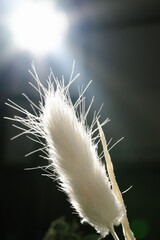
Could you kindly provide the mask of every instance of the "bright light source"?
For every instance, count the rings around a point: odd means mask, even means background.
[[[57,50],[61,46],[68,28],[68,24],[67,17],[64,13],[60,12],[56,12],[51,4],[47,1],[36,1],[38,2],[24,1],[16,10],[11,18],[11,27],[13,32],[16,45],[21,48],[28,50],[35,53],[41,54],[45,53],[49,51]]]

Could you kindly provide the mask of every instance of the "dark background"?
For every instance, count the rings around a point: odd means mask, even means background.
[[[25,159],[25,154],[37,148],[36,144],[23,137],[10,142],[10,138],[19,133],[11,125],[9,121],[3,119],[4,115],[13,117],[16,112],[4,104],[8,98],[28,109],[28,104],[20,93],[24,92],[37,102],[37,95],[28,83],[32,78],[27,71],[31,68],[33,58],[42,83],[49,73],[50,66],[59,78],[63,74],[68,82],[74,58],[76,62],[75,74],[80,71],[81,75],[71,90],[73,99],[77,98],[77,84],[86,86],[91,78],[93,82],[86,94],[88,101],[95,95],[95,103],[91,110],[91,114],[100,107],[101,103],[105,103],[101,115],[101,121],[108,117],[112,120],[104,128],[105,134],[108,140],[113,136],[113,143],[124,136],[124,140],[111,150],[111,154],[117,178],[121,191],[125,190],[132,185],[132,189],[123,195],[127,207],[129,220],[137,239],[158,239],[159,233],[160,194],[159,190],[160,146],[160,136],[159,119],[160,115],[159,104],[160,70],[160,2],[155,0],[137,1],[93,1],[57,1],[58,6],[67,12],[70,25],[67,37],[66,50],[37,57],[26,51],[19,51],[12,46],[12,38],[2,18],[7,18],[7,11],[10,1],[0,0],[0,116],[1,135],[0,178],[1,189],[0,216],[1,239],[8,240],[32,239],[41,240],[51,221],[61,216],[67,216],[68,222],[75,218],[79,221],[78,217],[74,216],[64,193],[57,190],[56,183],[46,177],[40,176],[43,172],[39,170],[25,171],[26,167],[32,167],[46,163],[35,154]],[[82,225],[82,231],[95,232],[92,228]],[[109,235],[106,239],[111,239]]]

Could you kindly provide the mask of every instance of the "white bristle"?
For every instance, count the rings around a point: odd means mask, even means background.
[[[93,135],[93,127],[96,123],[97,116],[95,115],[91,127],[86,126],[86,119],[87,114],[83,111],[78,115],[77,111],[79,105],[84,106],[83,94],[80,96],[75,105],[73,105],[69,95],[69,87],[75,79],[71,78],[68,85],[64,87],[64,81],[60,82],[51,74],[48,83],[48,88],[43,87],[35,71],[33,75],[38,84],[38,88],[37,89],[40,94],[41,103],[37,107],[32,101],[28,99],[32,107],[34,114],[29,113],[27,110],[24,110],[11,101],[9,105],[17,109],[25,114],[25,118],[15,116],[13,120],[24,125],[26,129],[21,129],[27,134],[32,134],[35,138],[34,140],[39,142],[43,146],[39,149],[45,153],[49,159],[49,170],[53,171],[53,177],[55,172],[56,172],[60,186],[68,196],[69,200],[76,211],[79,215],[82,221],[86,221],[96,229],[100,233],[102,237],[106,236],[109,232],[111,230],[113,236],[118,236],[114,235],[113,226],[120,223],[124,214],[123,207],[117,199],[116,195],[112,191],[110,182],[106,174],[105,168],[100,161],[97,151],[97,145],[92,137]],[[52,76],[54,80],[54,84],[50,82]],[[46,143],[45,146],[41,139],[44,138]]]

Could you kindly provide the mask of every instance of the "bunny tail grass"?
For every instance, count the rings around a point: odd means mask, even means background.
[[[32,135],[32,140],[42,145],[37,151],[41,151],[46,155],[43,157],[48,159],[49,165],[43,168],[50,177],[55,179],[55,174],[61,188],[67,195],[71,204],[82,220],[87,222],[94,227],[104,238],[110,230],[115,240],[119,240],[113,229],[113,226],[120,224],[123,219],[124,213],[124,209],[123,205],[118,199],[116,195],[111,188],[111,184],[106,174],[105,168],[101,162],[97,152],[99,135],[93,137],[93,134],[99,129],[95,129],[96,121],[100,117],[98,113],[94,115],[91,126],[87,126],[86,122],[88,113],[92,104],[93,100],[89,106],[88,110],[85,111],[85,102],[84,93],[86,89],[81,91],[80,96],[74,104],[72,103],[69,92],[69,87],[78,76],[73,78],[73,69],[70,80],[67,86],[65,86],[63,78],[60,82],[55,77],[52,71],[47,82],[47,89],[43,86],[39,79],[34,66],[33,67],[32,75],[38,85],[38,87],[30,83],[39,93],[40,97],[40,101],[39,106],[35,105],[24,93],[24,95],[29,102],[33,113],[29,112],[10,100],[7,104],[25,115],[24,117],[16,116],[7,119],[13,120],[19,124],[14,126],[22,131],[18,136],[23,134]],[[101,126],[109,121],[107,118],[106,120]]]

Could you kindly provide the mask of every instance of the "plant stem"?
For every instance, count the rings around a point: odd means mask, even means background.
[[[111,226],[110,229],[109,229],[114,239],[115,240],[119,240],[119,239],[115,231],[113,226]]]

